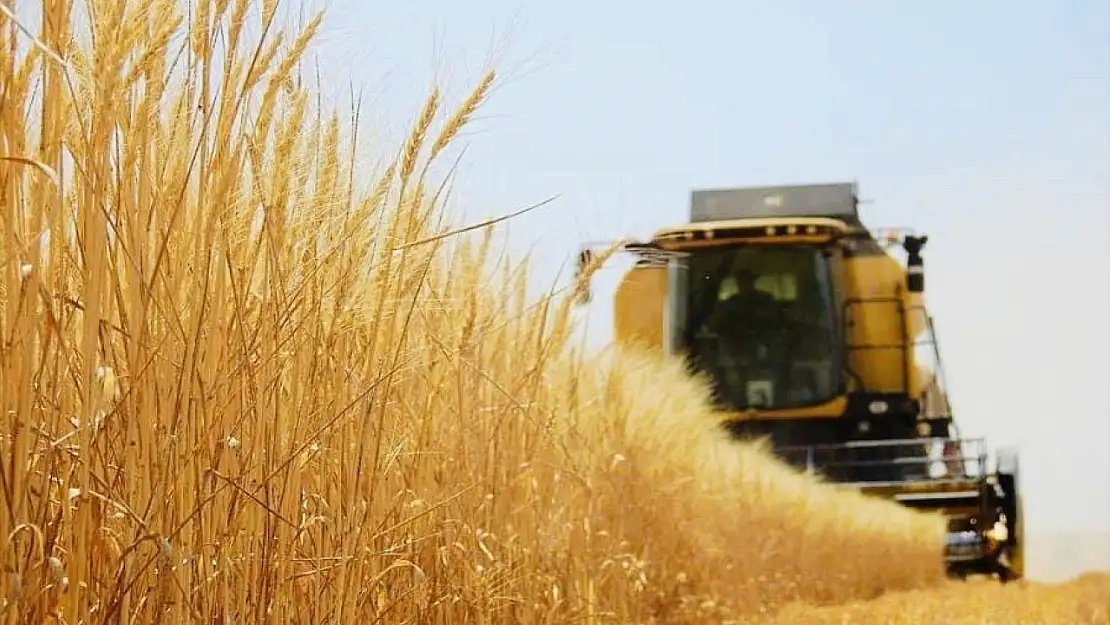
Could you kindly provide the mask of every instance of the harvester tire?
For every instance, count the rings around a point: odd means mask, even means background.
[[[1020,495],[1019,464],[1017,450],[1010,448],[998,450],[996,472],[998,484],[1003,492],[1002,507],[1006,515],[1007,540],[1003,547],[1006,561],[999,569],[1000,582],[1005,583],[1018,580],[1024,577],[1024,501]]]

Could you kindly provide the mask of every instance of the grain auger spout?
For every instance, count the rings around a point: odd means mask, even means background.
[[[636,264],[622,277],[614,298],[614,328],[617,341],[656,349],[685,361],[691,370],[712,380],[714,402],[726,416],[722,425],[737,438],[767,438],[778,457],[848,488],[895,500],[906,507],[944,512],[950,525],[944,558],[953,577],[985,572],[1006,581],[1023,577],[1024,533],[1015,452],[1001,452],[991,468],[983,440],[960,438],[948,399],[934,323],[924,303],[925,279],[923,253],[929,238],[904,228],[872,231],[861,223],[855,184],[821,184],[694,191],[688,223],[659,230],[647,241],[623,245]],[[596,248],[580,250],[579,266],[590,261]]]

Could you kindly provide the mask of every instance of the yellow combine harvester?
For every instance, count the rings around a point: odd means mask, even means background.
[[[874,233],[861,223],[855,184],[828,184],[694,191],[689,223],[657,231],[649,241],[622,246],[637,261],[618,285],[614,303],[615,339],[684,358],[694,373],[709,377],[727,429],[737,438],[768,438],[775,453],[783,460],[841,484],[918,509],[942,511],[950,521],[945,557],[950,575],[989,574],[1007,582],[1024,576],[1022,503],[1018,496],[1016,452],[999,453],[995,471],[988,471],[987,451],[981,439],[961,439],[949,410],[933,324],[925,306],[922,250],[928,239],[902,229]],[[579,271],[594,262],[598,245],[580,250]],[[906,254],[905,267],[891,252],[899,249]]]

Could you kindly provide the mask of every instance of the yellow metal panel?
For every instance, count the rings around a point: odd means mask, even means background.
[[[848,322],[847,331],[849,344],[857,347],[851,354],[850,361],[853,371],[859,375],[866,390],[874,392],[896,392],[904,389],[905,356],[901,350],[894,348],[906,341],[906,326],[897,301],[852,302],[847,309]],[[871,256],[858,256],[847,259],[845,265],[845,294],[848,299],[898,298],[904,282],[904,271],[898,262],[887,254]],[[916,371],[911,367],[911,378],[917,378]],[[904,306],[908,303],[904,298],[900,304]]]
[[[865,493],[890,498],[904,494],[943,494],[968,491],[974,491],[980,488],[980,481],[972,478],[962,480],[929,480],[904,482],[881,486],[873,485],[857,486],[852,487]]]
[[[664,344],[663,338],[665,309],[667,298],[667,276],[665,267],[635,267],[625,274],[617,288],[614,300],[614,330],[616,340],[624,346],[634,345],[662,351]]]

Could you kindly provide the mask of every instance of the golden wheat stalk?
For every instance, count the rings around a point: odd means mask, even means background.
[[[448,182],[426,177],[486,101],[496,76],[487,71],[453,112],[433,90],[392,162],[378,171],[355,171],[357,120],[323,108],[296,76],[324,21],[319,12],[295,33],[278,28],[276,0],[128,1],[45,2],[37,34],[21,25],[11,2],[0,4],[0,322],[0,548],[3,560],[0,613],[5,622],[421,622],[705,622],[754,614],[796,600],[845,600],[939,580],[937,521],[859,497],[838,494],[778,464],[757,448],[722,441],[700,386],[675,365],[617,350],[594,356],[572,348],[568,300],[555,293],[528,298],[529,259],[494,258],[494,231],[548,201],[467,226],[448,218]],[[895,556],[904,566],[893,573],[882,565]]]

